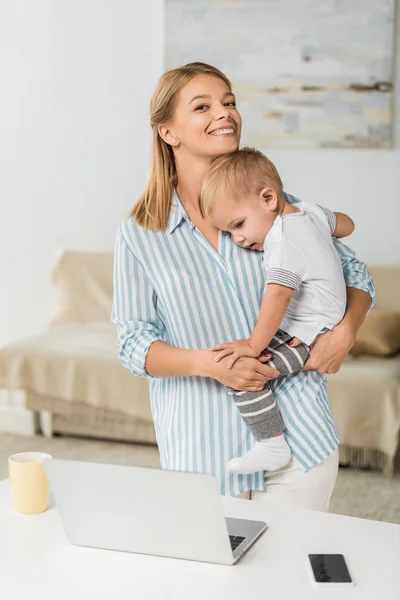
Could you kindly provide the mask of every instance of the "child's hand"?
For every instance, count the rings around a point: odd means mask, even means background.
[[[213,351],[218,353],[214,360],[218,362],[223,358],[230,355],[230,358],[227,363],[227,368],[231,369],[239,357],[249,357],[256,358],[259,356],[259,352],[256,351],[252,348],[248,339],[241,339],[233,342],[229,342],[221,344],[216,345],[209,350]]]

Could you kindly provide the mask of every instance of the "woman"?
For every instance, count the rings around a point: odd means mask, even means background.
[[[337,475],[339,436],[333,420],[326,389],[326,373],[336,373],[354,342],[356,333],[370,307],[374,289],[365,265],[357,260],[351,250],[335,241],[342,262],[348,290],[347,312],[342,322],[332,331],[320,336],[312,349],[307,371],[291,377],[281,377],[270,383],[279,403],[293,460],[280,471],[242,476],[228,474],[227,461],[249,450],[253,441],[225,387],[253,391],[262,389],[266,381],[278,377],[278,372],[267,366],[265,357],[239,359],[232,370],[226,369],[226,359],[216,363],[209,348],[224,341],[248,337],[256,321],[264,286],[260,267],[261,253],[240,248],[202,217],[199,204],[202,181],[215,157],[237,150],[240,141],[241,120],[229,80],[216,68],[198,62],[163,74],[151,100],[151,124],[153,132],[153,151],[150,177],[143,194],[118,232],[115,257],[115,284],[113,320],[118,330],[118,344],[121,363],[135,374],[149,377],[151,404],[162,469],[214,473],[220,481],[222,493],[284,503],[291,506],[327,510]]]

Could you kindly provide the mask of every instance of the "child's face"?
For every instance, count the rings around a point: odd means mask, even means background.
[[[263,251],[265,239],[272,226],[277,215],[275,211],[276,207],[275,202],[271,208],[271,205],[261,193],[260,196],[255,195],[240,202],[230,199],[226,196],[217,200],[214,205],[212,216],[212,222],[219,229],[231,233],[234,242],[241,247],[253,250]]]

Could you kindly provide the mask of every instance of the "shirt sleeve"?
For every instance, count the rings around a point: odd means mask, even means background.
[[[266,280],[267,284],[271,283],[281,285],[290,288],[294,290],[298,290],[306,275],[306,265],[305,260],[301,251],[296,245],[290,242],[287,238],[283,238],[278,247],[275,248],[268,265],[266,269]]]
[[[357,258],[355,252],[350,248],[335,238],[333,240],[334,245],[340,256],[343,270],[346,287],[353,287],[367,292],[371,297],[371,310],[375,303],[376,299],[376,290],[366,264]]]
[[[336,228],[337,222],[337,220],[336,215],[330,210],[322,206],[318,205],[317,205],[322,211],[326,217],[331,234],[332,236]]]
[[[150,377],[145,370],[146,357],[152,342],[163,340],[164,326],[157,313],[156,306],[157,298],[156,293],[143,267],[136,257],[130,245],[128,245],[120,228],[117,236],[114,260],[114,291],[112,313],[112,322],[117,326],[117,343],[120,363],[135,375]]]

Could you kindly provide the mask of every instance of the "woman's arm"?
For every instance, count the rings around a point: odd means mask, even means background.
[[[193,376],[198,375],[199,365],[199,351],[195,350],[187,350],[171,346],[161,341],[156,341],[150,347],[147,353],[145,368],[147,374],[153,377],[176,377]]]
[[[355,342],[356,334],[371,306],[371,296],[367,293],[361,290],[354,288],[347,288],[347,306],[346,313],[343,319],[332,331],[319,335],[311,348],[310,357],[304,368],[306,370],[312,370],[328,374],[333,374],[338,372],[344,360]]]
[[[344,277],[347,288],[354,288],[365,292],[370,298],[365,300],[360,304],[359,299],[364,296],[359,294],[353,295],[347,297],[348,305],[347,303],[346,316],[350,307],[352,311],[352,317],[351,321],[354,326],[360,327],[366,315],[375,303],[376,294],[375,287],[365,263],[357,258],[355,253],[352,249],[335,238],[333,241],[341,259]],[[356,312],[358,318],[354,318]],[[358,329],[353,332],[358,332]],[[351,307],[349,304],[350,299]]]
[[[256,359],[243,359],[230,372],[226,367],[225,361],[221,361],[222,365],[214,362],[212,353],[208,350],[186,350],[170,346],[163,341],[165,334],[164,326],[156,310],[157,295],[147,275],[134,253],[134,249],[127,242],[121,229],[116,239],[114,266],[114,293],[112,315],[112,320],[117,327],[118,337],[118,351],[121,364],[135,375],[157,377],[175,377],[194,376],[211,377],[236,389],[245,389],[253,391],[262,389],[267,379],[278,377],[278,372]]]
[[[163,339],[164,331],[164,326],[157,313],[156,306],[156,294],[142,266],[134,254],[133,249],[127,242],[121,229],[120,229],[117,236],[114,259],[114,291],[112,313],[112,320],[117,328],[117,341],[120,363],[137,376],[146,376],[145,363],[148,350],[153,343]]]
[[[312,347],[310,357],[306,364],[305,369],[317,371],[323,373],[337,373],[355,341],[356,335],[370,309],[375,304],[375,287],[365,264],[357,259],[353,250],[335,239],[334,244],[341,258],[347,290],[347,301],[346,312],[341,322],[331,331],[318,336]]]
[[[226,358],[217,363],[214,359],[214,355],[208,350],[186,350],[170,346],[162,342],[155,342],[150,347],[147,354],[146,371],[152,377],[173,377],[196,376],[213,378],[225,385],[239,390],[254,391],[262,390],[267,380],[279,377],[279,372],[261,362],[267,362],[270,357],[263,357],[259,360],[252,358],[242,358],[237,361],[232,369],[227,369]]]

